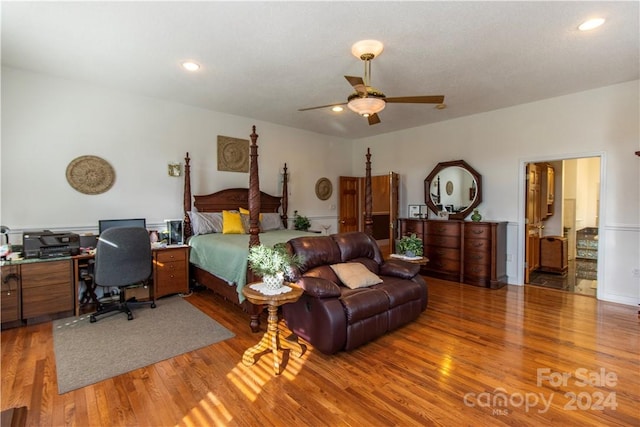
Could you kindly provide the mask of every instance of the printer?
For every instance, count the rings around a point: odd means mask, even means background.
[[[80,239],[78,234],[63,231],[59,232],[53,232],[49,230],[44,230],[40,231],[27,231],[23,232],[23,250],[25,258],[51,258],[78,255],[80,251]]]

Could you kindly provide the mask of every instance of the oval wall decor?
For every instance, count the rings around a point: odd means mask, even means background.
[[[94,195],[103,193],[107,191],[112,187],[115,177],[115,172],[111,165],[105,160],[99,157],[90,155],[85,155],[72,160],[67,167],[66,172],[66,178],[72,188],[84,194]]]
[[[332,192],[332,186],[331,181],[327,178],[322,177],[318,180],[315,187],[316,196],[321,200],[327,200],[331,196]]]
[[[447,196],[448,195],[452,195],[454,190],[454,185],[452,181],[447,181],[445,189],[446,189]]]

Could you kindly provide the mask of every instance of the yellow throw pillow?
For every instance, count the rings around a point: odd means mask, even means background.
[[[357,262],[353,262],[351,263],[342,263],[330,265],[330,266],[344,285],[352,289],[370,286],[380,283],[383,281],[380,277],[373,273],[362,264]]]
[[[235,212],[223,210],[222,215],[223,222],[222,231],[223,234],[246,234],[242,223],[241,216],[240,212]]]

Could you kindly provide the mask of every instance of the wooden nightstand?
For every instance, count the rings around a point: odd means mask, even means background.
[[[189,289],[189,246],[173,246],[161,248],[155,248],[153,251],[153,265],[154,263],[153,275],[155,298],[159,298],[166,295],[178,293],[188,293]]]

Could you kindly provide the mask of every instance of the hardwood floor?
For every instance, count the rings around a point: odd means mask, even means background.
[[[51,322],[1,331],[1,409],[28,406],[27,426],[100,426],[137,425],[168,426],[349,425],[353,426],[472,425],[640,425],[639,322],[637,308],[598,301],[593,298],[544,288],[508,286],[495,291],[427,278],[430,288],[429,307],[418,320],[352,352],[326,356],[309,347],[300,359],[285,355],[286,366],[281,376],[274,376],[271,355],[264,355],[253,367],[242,365],[242,352],[259,341],[261,335],[250,333],[246,315],[206,291],[194,294],[186,299],[235,333],[237,337],[62,395],[57,393]]]

